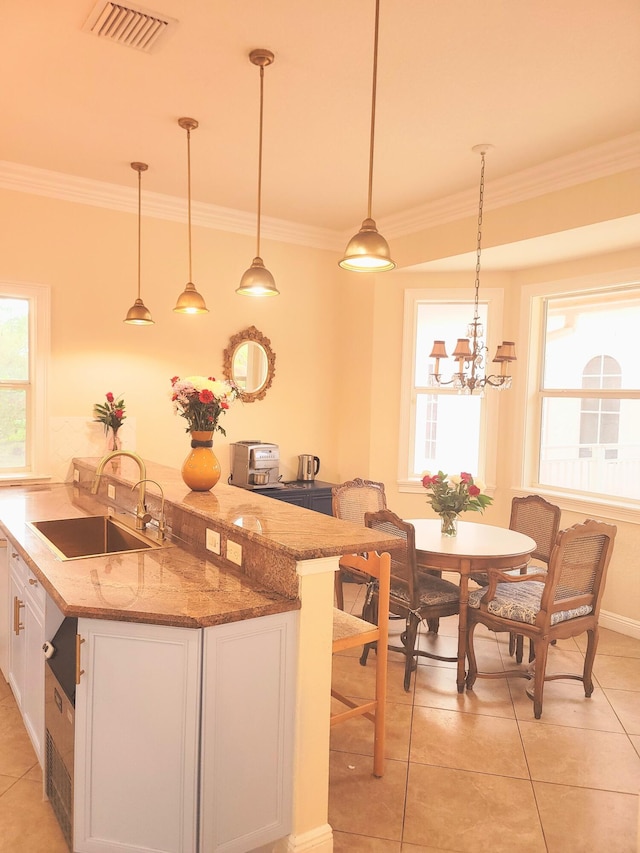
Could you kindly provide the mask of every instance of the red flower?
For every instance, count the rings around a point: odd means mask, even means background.
[[[113,393],[109,392],[106,394],[106,398],[109,403],[113,403],[114,401],[114,397]]]
[[[216,377],[209,376],[208,379],[210,381],[216,381],[215,378]]]
[[[468,488],[468,493],[470,497],[475,497],[480,494],[481,491],[477,486],[473,485],[469,485]]]
[[[179,377],[177,376],[175,376],[171,378],[171,384],[174,385],[178,380],[179,382]]]
[[[202,389],[199,394],[199,401],[204,404],[208,404],[214,402],[214,396],[212,392],[208,389]]]
[[[425,475],[422,479],[422,483],[423,487],[427,488],[429,486],[435,481],[438,479],[436,477],[432,477],[429,475]]]
[[[471,474],[465,472],[461,472],[461,478],[462,482],[466,483],[470,483],[474,480]]]
[[[229,409],[229,404],[225,401],[221,401],[220,405],[222,409]]]
[[[115,409],[115,411],[114,413],[117,419],[121,420],[124,413],[123,409]]]

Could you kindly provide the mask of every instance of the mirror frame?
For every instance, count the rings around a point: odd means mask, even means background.
[[[266,378],[262,386],[254,391],[239,390],[239,398],[245,402],[253,402],[264,398],[275,376],[275,354],[271,348],[271,341],[252,325],[230,338],[228,347],[223,352],[223,369],[225,378],[231,381],[235,381],[233,375],[233,359],[238,348],[243,344],[252,342],[258,344],[263,350],[266,356],[267,362]]]

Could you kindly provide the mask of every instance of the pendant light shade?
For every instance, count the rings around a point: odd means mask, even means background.
[[[396,265],[390,256],[390,251],[387,241],[377,230],[376,224],[372,217],[372,199],[375,121],[377,81],[379,14],[379,0],[375,0],[374,48],[370,139],[367,217],[363,221],[360,231],[349,241],[343,259],[339,262],[339,266],[349,271],[360,272],[380,272],[394,269]]]
[[[191,172],[190,139],[191,131],[198,127],[198,123],[195,119],[185,117],[178,120],[179,126],[187,131],[187,165],[188,187],[188,249],[189,271],[189,280],[184,290],[180,295],[173,310],[177,313],[194,314],[203,314],[208,312],[204,299],[198,292],[192,282],[192,249],[191,226]]]
[[[259,130],[258,179],[257,224],[257,243],[256,254],[250,267],[246,270],[236,291],[239,295],[266,296],[279,295],[273,276],[265,267],[260,254],[261,204],[263,121],[264,68],[273,63],[275,57],[271,51],[264,49],[254,49],[249,55],[250,61],[260,69],[260,97]]]
[[[137,288],[137,297],[133,305],[129,310],[124,320],[125,323],[133,325],[150,325],[154,323],[149,310],[145,306],[141,298],[140,292],[141,282],[141,174],[148,169],[148,165],[140,162],[134,162],[129,165],[138,173],[138,257]]]

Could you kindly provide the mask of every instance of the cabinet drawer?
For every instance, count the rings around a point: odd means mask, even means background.
[[[44,612],[46,600],[46,591],[39,580],[20,555],[16,552],[14,548],[9,544],[10,567],[15,577],[19,579],[24,586],[25,594],[29,596],[36,608],[42,612]]]

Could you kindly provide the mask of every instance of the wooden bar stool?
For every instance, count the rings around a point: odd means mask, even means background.
[[[333,653],[370,643],[376,643],[376,676],[375,699],[358,703],[332,688],[331,695],[348,709],[331,714],[331,726],[344,722],[356,716],[363,715],[374,723],[374,754],[373,775],[379,777],[383,776],[385,736],[385,707],[386,699],[390,574],[391,561],[389,553],[372,552],[364,556],[349,555],[342,558],[350,568],[368,575],[373,583],[377,582],[376,608],[365,608],[364,616],[375,613],[376,623],[369,622],[334,607],[333,628]]]

